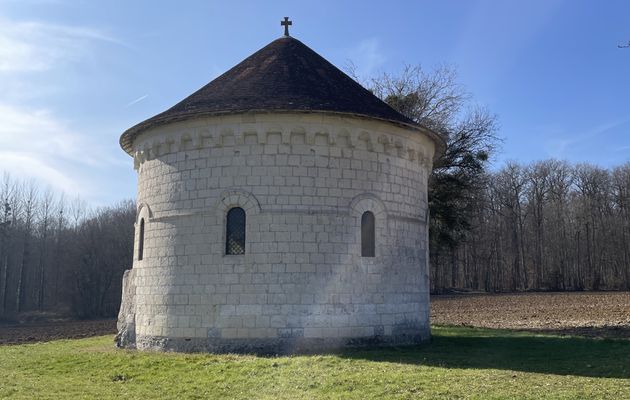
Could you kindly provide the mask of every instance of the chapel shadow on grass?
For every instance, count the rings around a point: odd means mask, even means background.
[[[531,332],[539,334],[557,335],[564,336],[576,336],[594,338],[619,339],[630,339],[630,325],[605,325],[603,326],[589,326],[581,327],[559,328],[538,328],[518,329],[518,331],[525,332]]]
[[[590,377],[620,378],[625,379],[630,378],[630,340],[595,339],[591,338],[548,336],[502,330],[438,326],[433,328],[433,337],[431,343],[426,345],[362,350],[350,350],[342,352],[341,357],[374,361],[420,365],[447,368],[476,369],[493,369],[550,374]]]

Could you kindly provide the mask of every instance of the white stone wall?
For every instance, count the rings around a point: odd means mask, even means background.
[[[295,338],[310,339],[386,337],[413,334],[429,338],[429,293],[427,257],[427,181],[435,144],[422,133],[375,120],[316,114],[246,114],[202,119],[159,127],[142,134],[134,143],[134,162],[139,174],[138,213],[134,262],[136,329],[137,338],[262,339]],[[237,205],[247,212],[246,255],[225,255],[225,219],[228,210]],[[360,222],[363,211],[373,211],[376,217],[376,258],[360,257]],[[137,259],[140,218],[145,219],[144,260]]]

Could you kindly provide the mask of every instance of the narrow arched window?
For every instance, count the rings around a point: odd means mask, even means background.
[[[245,253],[245,244],[246,236],[245,238],[246,216],[245,212],[241,207],[236,207],[229,210],[227,214],[226,225],[226,255],[239,255]]]
[[[361,257],[375,257],[375,218],[373,212],[367,211],[362,214],[361,221]]]
[[[143,258],[144,238],[144,228],[145,222],[144,224],[144,219],[143,217],[140,221],[139,241],[138,246],[138,260],[142,260]]]

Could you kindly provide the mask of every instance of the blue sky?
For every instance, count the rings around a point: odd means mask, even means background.
[[[131,159],[118,146],[118,137],[128,127],[166,109],[282,34],[279,22],[286,15],[294,21],[290,33],[342,69],[352,60],[361,76],[368,77],[383,72],[397,73],[406,64],[421,64],[426,70],[443,63],[457,67],[460,82],[474,95],[475,100],[499,116],[500,134],[505,140],[495,163],[500,166],[505,160],[528,161],[554,157],[575,162],[591,162],[608,168],[630,160],[630,49],[620,49],[616,46],[630,41],[630,1],[390,1],[319,1],[315,2],[281,1],[140,1],[0,0],[0,169],[20,178],[34,178],[72,196],[79,195],[96,206],[135,196],[136,178]]]

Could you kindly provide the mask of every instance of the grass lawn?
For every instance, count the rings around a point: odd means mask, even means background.
[[[194,355],[163,353],[143,353],[114,349],[111,336],[23,345],[0,346],[0,398],[79,398],[118,399],[197,398],[267,398],[274,399],[353,398],[361,399],[372,398],[478,398],[483,399],[506,398],[555,398],[570,399],[593,398],[630,399],[630,340],[606,340],[538,335],[511,331],[439,326],[433,328],[433,343],[424,346],[350,351],[334,355],[282,357],[265,357],[230,355]]]

